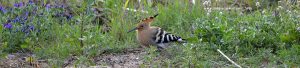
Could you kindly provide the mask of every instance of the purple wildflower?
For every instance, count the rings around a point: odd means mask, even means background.
[[[28,18],[29,17],[26,17],[22,18],[26,21]]]
[[[23,25],[25,24],[25,21],[20,21],[20,24]]]
[[[34,4],[33,0],[29,0],[28,3],[28,4],[32,4],[30,5]]]
[[[27,20],[27,18],[29,14],[29,13],[30,12],[26,11],[23,17],[23,20]]]
[[[23,6],[24,5],[23,2],[19,2],[21,3],[15,3],[14,6],[18,8]]]
[[[66,6],[62,5],[61,4],[60,8],[64,8]]]
[[[25,13],[25,16],[28,16],[29,12],[27,10]]]
[[[14,23],[19,22],[20,22],[20,19],[18,15],[13,21]]]
[[[4,23],[4,28],[11,29],[13,27],[11,23],[6,23],[5,25]]]
[[[26,25],[22,27],[21,31],[24,32],[27,36],[32,30],[33,32],[35,28],[34,25]]]
[[[21,31],[27,34],[28,33],[30,32],[29,27],[29,25],[24,25],[26,26],[22,26]]]
[[[0,10],[4,9],[4,7],[0,5]]]
[[[51,5],[50,4],[46,4],[46,8],[51,8]]]
[[[5,8],[4,7],[0,5],[0,10],[4,13],[6,13],[7,12]]]
[[[29,28],[32,32],[34,30],[34,26],[32,25],[33,26],[29,26]]]
[[[69,21],[73,16],[72,15],[69,15],[66,17]]]
[[[50,4],[46,4],[45,9],[46,7],[46,11],[50,11],[48,10],[52,7],[51,6]]]
[[[7,10],[6,9],[2,9],[3,14],[4,13],[7,13]]]
[[[15,7],[19,7],[19,4],[17,3],[14,4]]]

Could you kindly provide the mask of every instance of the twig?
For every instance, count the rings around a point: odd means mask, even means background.
[[[235,0],[233,4],[231,4],[231,8],[232,7],[236,4],[237,4],[238,0]],[[239,6],[240,6],[240,5],[239,4]]]
[[[225,58],[231,62],[231,63],[240,68],[242,68],[242,67],[233,61],[229,58],[219,49],[217,49],[218,52],[222,54]]]

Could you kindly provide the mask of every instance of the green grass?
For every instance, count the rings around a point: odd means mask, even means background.
[[[81,4],[79,9],[76,4],[71,4],[72,12],[74,12],[74,16],[69,20],[63,17],[53,17],[52,15],[58,12],[62,12],[66,9],[52,9],[48,12],[43,6],[32,6],[20,8],[16,8],[14,12],[0,13],[0,29],[1,33],[0,46],[0,53],[3,59],[9,53],[23,52],[24,53],[31,52],[37,55],[37,59],[48,59],[50,65],[56,67],[60,67],[68,57],[74,55],[79,56],[79,60],[75,61],[75,65],[95,65],[90,59],[101,54],[106,51],[109,53],[118,53],[128,48],[137,48],[139,45],[136,40],[135,33],[127,33],[127,31],[135,26],[139,20],[153,15],[158,13],[159,15],[151,25],[161,27],[167,31],[188,39],[188,43],[184,46],[181,44],[177,44],[166,50],[173,56],[170,58],[164,58],[159,61],[151,61],[161,54],[155,52],[155,48],[146,49],[150,54],[145,56],[145,62],[151,64],[155,67],[160,67],[160,65],[167,67],[225,67],[236,67],[215,50],[220,48],[229,57],[243,67],[260,67],[264,62],[268,62],[267,66],[274,67],[283,67],[286,65],[289,67],[298,67],[300,59],[298,57],[300,56],[299,47],[300,38],[299,13],[299,7],[294,9],[287,9],[292,11],[288,13],[285,9],[277,10],[279,12],[279,16],[273,16],[275,9],[261,9],[265,12],[255,11],[248,13],[243,13],[241,16],[241,11],[219,11],[213,10],[208,16],[207,12],[203,8],[202,3],[198,2],[194,5],[189,4],[187,0],[168,1],[171,3],[164,5],[157,3],[156,7],[158,11],[150,4],[143,0],[142,4],[143,8],[137,8],[147,10],[150,13],[135,12],[127,11],[122,8],[133,8],[138,5],[130,1],[127,5],[125,0],[116,1],[112,0],[107,0],[103,3],[98,5],[91,5],[92,1],[86,1],[79,3],[74,0],[70,0],[70,3],[74,3]],[[27,35],[23,32],[11,32],[1,24],[5,24],[8,18],[13,19],[19,15],[27,11],[32,11],[34,7],[38,7],[37,13],[43,13],[43,16],[31,15],[27,18],[32,20],[32,22],[26,21],[25,25],[35,25],[35,30],[33,30]],[[110,26],[111,30],[105,33],[101,32],[101,28],[104,27],[93,23],[92,21],[95,16],[92,10],[92,7],[103,7],[105,12],[104,13],[111,21],[107,24]],[[23,25],[14,22],[12,30],[15,30],[23,27]],[[12,2],[5,2],[6,5]]]

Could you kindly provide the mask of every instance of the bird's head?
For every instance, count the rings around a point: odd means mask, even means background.
[[[158,14],[155,15],[151,17],[146,18],[140,21],[140,23],[138,23],[138,25],[134,28],[128,31],[128,33],[133,31],[138,30],[140,31],[146,29],[146,28],[150,28],[150,24],[152,23],[154,19]]]

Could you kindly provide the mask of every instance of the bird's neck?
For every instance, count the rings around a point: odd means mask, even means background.
[[[150,26],[145,26],[144,28],[140,29],[138,29],[139,32],[146,31],[144,30],[149,30],[150,28]]]

